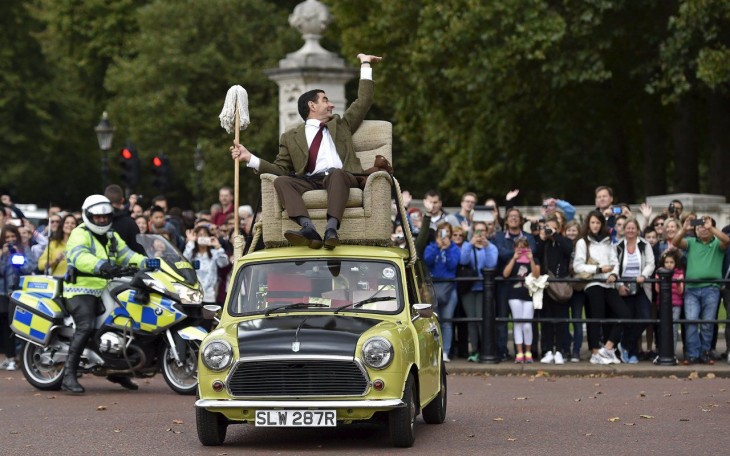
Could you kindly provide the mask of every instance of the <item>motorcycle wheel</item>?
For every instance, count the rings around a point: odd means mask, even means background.
[[[24,376],[29,383],[36,388],[42,390],[51,391],[60,389],[63,378],[64,370],[64,363],[57,363],[50,365],[41,363],[41,356],[50,349],[43,347],[24,341],[21,350],[21,354],[22,360],[21,369]]]
[[[186,342],[186,358],[182,366],[178,366],[173,356],[169,346],[165,345],[165,347],[160,358],[161,368],[162,374],[166,382],[171,389],[181,395],[192,395],[196,393],[198,381],[197,376],[197,360],[199,348],[199,342],[190,340]]]

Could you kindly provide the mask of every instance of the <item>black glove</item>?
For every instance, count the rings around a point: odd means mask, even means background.
[[[117,266],[108,262],[104,262],[100,268],[100,274],[104,277],[114,277],[114,276],[119,274],[120,270],[121,269]]]

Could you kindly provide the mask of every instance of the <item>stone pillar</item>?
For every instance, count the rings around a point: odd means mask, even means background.
[[[332,17],[327,7],[317,0],[307,0],[295,7],[289,18],[289,24],[300,32],[305,42],[302,48],[280,60],[278,68],[266,70],[265,74],[279,85],[279,134],[303,122],[297,110],[297,100],[302,93],[314,89],[320,89],[325,91],[329,99],[335,106],[334,113],[342,115],[346,109],[345,84],[357,74],[358,70],[347,66],[343,59],[323,48],[319,42],[325,29],[332,21]]]

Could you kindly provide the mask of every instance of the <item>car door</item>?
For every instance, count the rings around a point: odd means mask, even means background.
[[[418,338],[419,357],[417,361],[420,374],[420,398],[428,398],[436,394],[439,387],[440,350],[441,346],[440,330],[436,316],[429,318],[416,318],[413,322]],[[418,315],[412,308],[413,304],[420,303],[429,303],[436,308],[436,297],[430,275],[422,261],[418,260],[414,266],[409,269],[408,278],[409,298],[412,296],[416,299],[409,299],[412,317]]]

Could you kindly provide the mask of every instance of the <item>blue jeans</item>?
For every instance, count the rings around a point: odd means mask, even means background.
[[[719,288],[715,287],[703,287],[699,288],[686,288],[685,293],[684,302],[685,318],[689,320],[698,319],[703,319],[710,320],[715,318],[719,302],[720,292]],[[710,350],[713,334],[713,323],[693,324],[685,324],[686,330],[687,356],[691,359],[699,358],[702,353]]]
[[[449,356],[451,348],[453,336],[453,322],[443,322],[442,319],[453,319],[458,299],[455,282],[436,282],[434,286],[437,298],[438,306],[437,310],[439,317],[443,341],[443,353]]]

